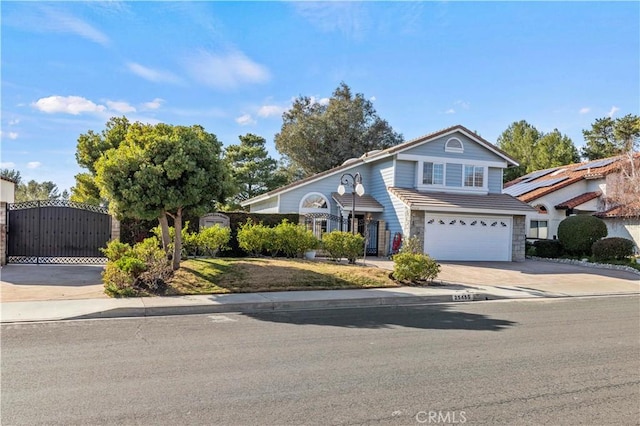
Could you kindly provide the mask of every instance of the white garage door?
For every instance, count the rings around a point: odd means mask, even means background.
[[[427,213],[425,217],[425,252],[437,260],[482,261],[511,261],[511,253],[512,217],[497,217],[478,215],[444,215]]]

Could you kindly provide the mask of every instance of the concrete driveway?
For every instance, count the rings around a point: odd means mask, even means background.
[[[3,266],[0,270],[0,302],[74,299],[107,298],[103,291],[104,290],[101,279],[101,275],[104,265],[26,265],[11,264]]]

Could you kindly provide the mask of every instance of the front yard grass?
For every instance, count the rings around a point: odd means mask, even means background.
[[[183,261],[180,268],[167,283],[169,295],[181,295],[235,293],[304,290],[350,289],[367,288],[398,287],[398,283],[389,278],[389,271],[383,269],[321,261],[310,261],[295,259],[263,258],[200,258]]]

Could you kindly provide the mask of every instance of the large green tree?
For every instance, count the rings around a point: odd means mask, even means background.
[[[169,241],[168,216],[174,220],[175,234],[172,266],[174,270],[180,267],[182,243],[181,239],[182,221],[184,213],[201,214],[213,208],[216,202],[223,200],[225,195],[227,170],[221,156],[221,144],[213,134],[207,132],[200,126],[174,126],[165,124],[149,125],[134,123],[128,126],[123,141],[100,156],[95,163],[96,181],[103,197],[109,200],[110,209],[119,216],[127,216],[142,219],[158,218],[162,231],[163,246],[167,249]]]
[[[608,117],[598,119],[592,124],[591,129],[582,130],[586,143],[582,150],[582,156],[590,160],[592,160],[620,155],[638,149],[640,138],[640,117],[636,115],[628,114],[623,117],[615,119]]]
[[[236,206],[243,201],[274,189],[286,183],[287,177],[279,171],[277,161],[270,157],[265,147],[266,143],[265,138],[252,134],[247,134],[239,137],[241,144],[228,146],[225,150],[225,159],[231,174],[234,195],[230,203]]]
[[[507,182],[534,171],[568,164],[579,161],[578,151],[569,137],[563,135],[556,129],[546,135],[524,120],[512,123],[498,138],[496,145],[518,161],[520,166],[504,169],[504,181]]]
[[[280,132],[275,137],[276,148],[290,164],[300,169],[306,177],[339,165],[349,158],[358,157],[367,152],[372,150],[389,148],[403,141],[402,135],[395,132],[389,124],[378,116],[372,103],[360,93],[353,95],[351,89],[343,81],[333,93],[328,102],[318,102],[314,99],[306,96],[298,97],[291,108],[283,114],[283,124]]]
[[[88,171],[80,173],[75,176],[76,181],[76,185],[71,188],[71,201],[82,202],[92,204],[107,204],[107,200],[103,199],[100,195],[100,190],[95,182],[96,170],[96,163],[101,156],[110,149],[117,148],[124,140],[129,128],[131,124],[127,118],[123,117],[112,117],[106,124],[104,130],[99,133],[90,130],[86,133],[80,135],[77,140],[76,159],[78,164]]]

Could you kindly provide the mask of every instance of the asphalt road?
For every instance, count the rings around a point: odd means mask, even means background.
[[[214,425],[353,424],[554,424],[626,425],[639,424],[640,414],[640,297],[621,297],[443,304],[415,307],[271,313],[248,315],[234,314],[2,325],[1,425],[74,424]]]

